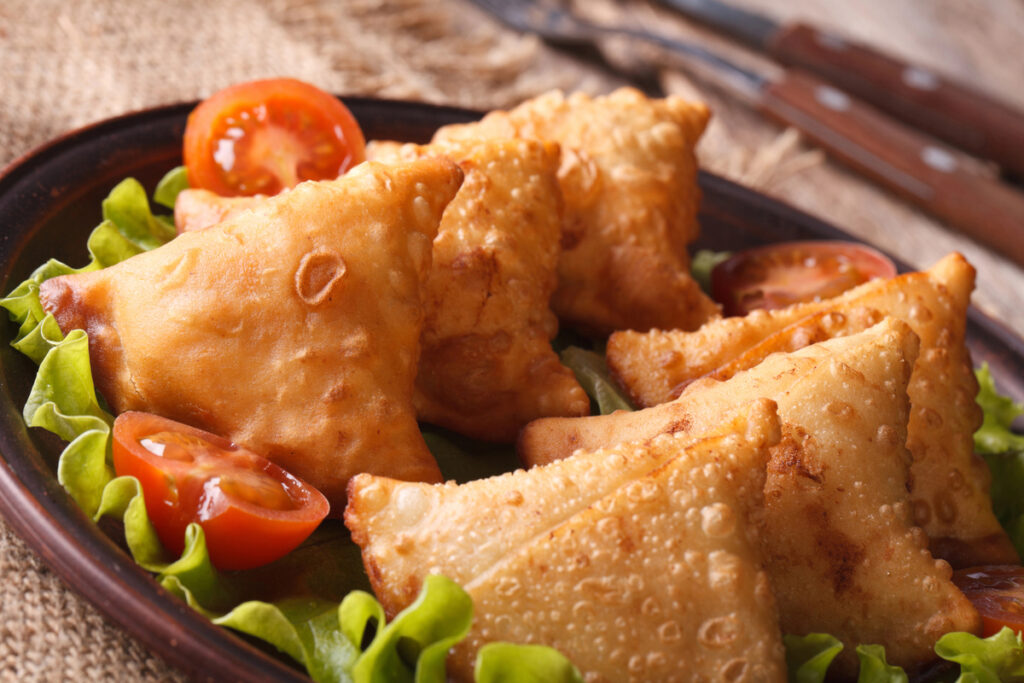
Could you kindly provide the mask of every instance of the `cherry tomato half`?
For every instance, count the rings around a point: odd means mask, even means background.
[[[293,79],[282,78],[241,83],[221,90],[199,104],[189,116],[184,136],[184,159],[191,186],[210,190],[224,196],[263,194],[273,195],[304,180],[334,179],[365,159],[365,141],[359,126],[346,106],[335,97],[309,84]]]
[[[896,270],[892,261],[874,249],[854,242],[793,242],[776,244],[742,251],[719,264],[711,272],[712,297],[723,305],[725,315],[745,315],[753,310],[782,308],[795,303],[830,298],[874,278],[895,276]]]
[[[148,515],[166,549],[178,556],[183,551],[185,529],[190,522],[197,522],[203,528],[211,562],[220,569],[246,569],[268,563],[288,553],[309,536],[329,512],[329,503],[318,490],[267,460],[216,435],[159,416],[138,412],[127,412],[118,416],[113,427],[113,463],[118,476],[136,476],[143,490]]]
[[[983,624],[983,638],[997,633],[1005,626],[1019,632],[1024,631],[1024,567],[1013,565],[991,565],[954,571],[953,581],[973,604],[981,616]]]

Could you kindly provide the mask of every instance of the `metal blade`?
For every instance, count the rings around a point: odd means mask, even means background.
[[[594,23],[570,12],[558,3],[527,0],[471,0],[476,5],[517,30],[535,33],[551,43],[565,45],[597,45],[600,39],[606,37],[630,38],[663,48],[677,56],[688,58],[688,69],[710,72],[715,81],[736,95],[749,101],[758,101],[767,80],[763,76],[744,68],[697,44],[661,34],[625,26],[611,26]]]
[[[778,23],[762,15],[713,0],[657,0],[662,4],[675,10],[717,31],[728,34],[757,49],[764,50],[780,27]]]

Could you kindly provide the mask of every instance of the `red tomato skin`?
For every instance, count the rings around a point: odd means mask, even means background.
[[[207,189],[223,196],[274,194],[305,179],[324,180],[337,177],[353,166],[365,160],[365,138],[353,115],[340,100],[312,85],[295,79],[277,78],[236,84],[215,93],[198,105],[189,115],[183,141],[183,155],[191,187]],[[324,143],[335,146],[320,165],[297,156],[293,147],[301,147],[307,141],[306,152]],[[245,151],[251,146],[270,151],[276,162],[264,164],[265,160],[259,153],[252,157]],[[225,169],[222,145],[230,147],[237,169]],[[253,184],[252,180],[263,175],[277,178],[268,185]],[[246,131],[242,136],[230,135],[227,130]]]
[[[890,278],[896,275],[896,268],[892,261],[876,250],[860,243],[836,241],[805,241],[774,244],[741,251],[714,267],[711,276],[712,297],[723,306],[725,316],[743,316],[756,309],[771,310],[802,302],[832,297],[874,278]]]
[[[196,522],[203,528],[208,552],[212,563],[220,570],[247,569],[269,563],[287,554],[309,536],[329,512],[329,503],[319,491],[270,462],[237,446],[217,435],[147,413],[130,412],[119,415],[114,425],[113,458],[115,470],[119,476],[135,476],[143,490],[147,513],[163,545],[174,556],[180,555],[184,548],[184,534],[189,523]],[[257,477],[263,476],[281,485],[295,509],[280,510],[264,507],[225,493],[218,486],[212,496],[200,497],[211,476],[193,476],[191,464],[162,458],[147,451],[137,440],[160,432],[171,432],[204,440],[216,449],[224,450],[233,463],[240,463]],[[231,473],[227,463],[222,471],[212,471],[212,476]],[[199,502],[206,503],[200,512]]]
[[[1024,633],[1024,566],[1012,565],[989,565],[958,570],[954,572],[953,580],[978,611],[982,619],[982,638],[997,634],[1005,626],[1019,633]]]

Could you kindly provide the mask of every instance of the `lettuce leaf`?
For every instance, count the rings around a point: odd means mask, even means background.
[[[961,664],[961,674],[956,683],[1024,683],[1024,644],[1020,635],[1005,626],[1000,632],[988,638],[983,639],[971,634],[959,632],[946,634],[936,643],[935,651],[941,658]]]
[[[169,209],[174,210],[178,194],[183,190],[189,187],[187,170],[183,165],[168,172],[158,183],[154,191],[153,201]]]
[[[1024,413],[1024,405],[1018,404],[1008,397],[999,394],[987,363],[975,372],[980,388],[977,401],[982,408],[984,417],[982,425],[974,435],[975,449],[981,454],[999,454],[1011,451],[1024,451],[1024,435],[1013,434],[1011,427],[1014,420]]]
[[[586,350],[577,346],[570,346],[559,353],[561,362],[573,371],[579,383],[588,395],[600,414],[608,414],[618,410],[633,411],[633,406],[617,387],[611,377],[603,354]]]
[[[690,266],[691,274],[705,293],[711,295],[711,273],[715,266],[731,257],[733,252],[725,251],[716,251],[703,249],[697,251],[692,257]]]
[[[120,182],[102,202],[102,213],[104,219],[116,225],[118,232],[132,244],[142,250],[154,249],[175,237],[176,233],[172,219],[166,216],[157,216],[152,212],[143,185],[133,178],[129,178]]]
[[[215,622],[265,641],[303,665],[315,681],[358,681],[407,680],[419,683],[444,683],[444,653],[468,632],[472,616],[472,600],[460,587],[444,577],[429,577],[417,601],[386,625],[383,609],[371,595],[358,548],[339,521],[326,521],[299,548],[271,565],[243,572],[219,572],[210,561],[202,528],[193,523],[186,530],[185,548],[179,558],[169,558],[149,520],[140,484],[134,477],[115,477],[110,459],[112,416],[105,410],[93,384],[86,333],[75,329],[64,338],[54,318],[43,310],[38,297],[39,285],[51,277],[107,267],[167,241],[175,235],[170,217],[153,215],[141,184],[131,178],[118,184],[103,203],[104,220],[87,239],[91,262],[78,270],[51,259],[0,302],[19,329],[12,345],[40,365],[23,413],[27,424],[51,431],[68,442],[56,466],[59,481],[81,508],[97,521],[108,516],[122,521],[126,545],[137,564],[154,573],[160,585]],[[505,662],[512,677],[521,669],[553,681],[563,680],[566,659],[549,648],[539,648],[520,662]],[[183,169],[175,169],[160,182],[155,199],[168,208],[187,183]],[[451,460],[457,461],[462,452],[458,446],[450,445]],[[466,467],[454,461],[452,468],[465,471]],[[439,435],[433,447],[443,448]]]
[[[1007,532],[1019,554],[1024,558],[1024,496],[1020,495],[1024,488],[1024,437],[1012,432],[1012,423],[1019,415],[1024,414],[1024,407],[998,392],[988,366],[984,364],[976,373],[980,388],[977,400],[983,411],[984,418],[982,426],[974,435],[975,448],[985,459],[991,472],[991,493],[993,509],[997,518]]]
[[[474,676],[477,683],[583,683],[582,673],[563,655],[553,648],[534,645],[522,645],[507,643],[490,643],[481,648],[476,659]]]
[[[468,634],[472,620],[472,600],[464,590],[451,580],[437,575],[430,575],[425,581],[419,597],[390,623],[379,630],[352,669],[353,680],[357,683],[421,683],[445,680],[445,658],[449,649]],[[367,597],[358,597],[364,603]]]
[[[789,683],[823,683],[828,669],[834,659],[842,650],[844,646],[839,640],[829,634],[813,633],[803,636],[785,635],[783,639],[785,647],[785,656],[788,672]]]
[[[886,662],[885,647],[878,645],[860,645],[856,649],[859,661],[859,670],[857,683],[908,683],[908,676],[901,667],[890,665]]]

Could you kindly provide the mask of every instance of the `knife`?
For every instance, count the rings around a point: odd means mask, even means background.
[[[705,47],[660,34],[626,27],[597,24],[572,14],[556,4],[526,0],[472,0],[476,4],[516,30],[532,32],[555,44],[572,47],[597,46],[603,38],[622,37],[645,41],[687,58],[687,65],[702,64],[719,85],[766,114],[797,129],[839,159],[1012,260],[1024,267],[1024,195],[997,181],[979,169],[979,162],[943,145],[935,139],[902,124],[807,73],[792,68],[771,79],[737,65]]]
[[[714,0],[657,0],[662,4],[767,54],[782,64],[811,71],[844,91],[872,104],[916,128],[977,156],[994,161],[1008,171],[1024,177],[1024,113],[981,92],[943,77],[928,68],[907,63],[869,47],[802,23],[780,24],[762,15]]]

